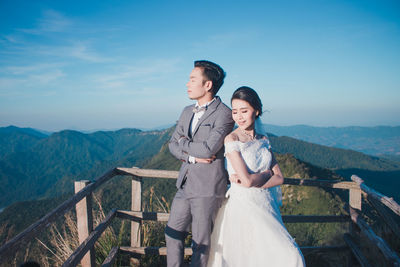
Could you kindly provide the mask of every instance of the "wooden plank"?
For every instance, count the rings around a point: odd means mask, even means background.
[[[146,212],[135,211],[117,210],[117,217],[119,218],[126,219],[134,221],[149,220],[154,221],[158,221],[162,222],[164,221],[168,221],[169,215],[169,213]]]
[[[371,266],[368,261],[365,257],[360,249],[353,240],[350,234],[346,233],[343,237],[346,243],[350,248],[357,260],[362,267],[369,267]]]
[[[167,248],[165,247],[120,247],[121,254],[122,253],[126,253],[131,254],[135,256],[140,255],[161,255],[166,256],[167,250]],[[192,248],[185,248],[184,251],[184,255],[192,255]]]
[[[160,255],[165,256],[167,251],[166,247],[135,247],[137,248],[129,247],[120,247],[120,249],[121,253],[125,253],[135,255],[133,256],[142,255]],[[348,250],[348,246],[325,246],[321,247],[300,247],[301,251],[306,254],[309,253],[313,253],[317,251],[320,252],[326,252],[339,251]],[[184,255],[192,255],[192,249],[187,247],[184,250]]]
[[[362,210],[362,196],[360,188],[355,189],[353,188],[349,190],[349,203],[351,207],[358,210]]]
[[[106,258],[101,266],[102,267],[112,267],[115,259],[118,254],[119,250],[119,247],[113,247]]]
[[[141,178],[134,178],[132,180],[131,205],[131,210],[135,212],[140,212],[142,207],[142,192],[141,188],[142,184]],[[131,247],[140,247],[141,245],[141,220],[137,221],[133,220],[131,223]]]
[[[36,222],[27,228],[22,232],[4,244],[0,249],[0,258],[4,257],[7,255],[13,254],[19,247],[22,243],[28,241],[37,235],[41,231],[48,226],[57,219],[73,208],[79,201],[95,190],[99,186],[113,177],[117,174],[116,169],[112,169],[99,178],[93,183],[87,186],[69,199],[61,204],[56,208]]]
[[[283,222],[288,223],[326,223],[345,222],[349,222],[350,220],[350,216],[346,215],[337,215],[339,216],[333,215],[283,215],[282,218]]]
[[[92,231],[93,230],[92,207],[92,201],[91,194],[89,194],[76,204],[77,227],[79,243],[83,243]],[[82,267],[95,267],[95,252],[93,247],[88,252],[83,258],[81,262]],[[82,181],[75,181],[74,186],[75,193],[77,193],[91,183],[87,180]]]
[[[343,189],[350,189],[352,188],[359,189],[359,186],[353,182],[343,181],[338,181],[315,179],[307,179],[289,178],[285,178],[284,184],[294,185],[315,186]],[[130,175],[142,177],[153,178],[158,178],[177,179],[179,172],[177,171],[158,170],[150,169],[142,169],[134,167],[135,168],[126,168],[118,167],[117,172],[121,175]]]
[[[97,240],[110,224],[112,220],[115,216],[116,215],[116,211],[114,208],[106,217],[95,229],[83,243],[79,245],[79,246],[70,256],[64,263],[62,266],[64,267],[68,267],[72,266],[74,267],[78,265],[80,261],[90,248],[92,248]]]
[[[341,189],[359,189],[359,187],[356,183],[347,181],[334,181],[330,180],[312,179],[308,179],[288,178],[284,178],[284,184],[293,185],[310,186],[323,187]]]
[[[364,221],[356,210],[350,207],[349,206],[350,211],[350,215],[353,222],[358,225],[358,226],[363,234],[369,239],[371,243],[377,246],[384,256],[391,264],[400,266],[400,259],[398,255],[391,249],[383,239],[375,234],[368,224]]]
[[[369,196],[366,198],[373,208],[374,207],[381,217],[386,224],[399,239],[400,239],[400,227],[398,223],[393,219],[392,215],[381,202],[377,201],[376,199]]]
[[[158,170],[152,169],[142,169],[134,167],[135,168],[120,168],[120,167],[116,169],[120,175],[131,175],[140,177],[157,178],[177,179],[178,177],[179,172],[177,171]]]
[[[351,175],[351,179],[359,185],[361,189],[371,197],[375,199],[383,204],[393,211],[396,214],[400,216],[400,205],[392,198],[390,198],[367,186],[361,178],[356,175]]]
[[[350,216],[346,215],[338,215],[340,216],[332,215],[283,215],[282,218],[285,223],[322,223],[345,222],[350,222]],[[137,212],[122,210],[117,210],[116,216],[120,218],[135,221],[147,220],[164,222],[168,221],[169,215],[168,213],[146,212]]]

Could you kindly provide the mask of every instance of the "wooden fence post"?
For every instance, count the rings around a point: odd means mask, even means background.
[[[349,192],[349,202],[350,206],[354,209],[360,210],[361,212],[362,208],[362,198],[361,189],[350,189]]]
[[[91,193],[76,204],[77,226],[79,241],[80,244],[84,242],[85,240],[93,230],[92,204]],[[88,252],[82,259],[81,262],[82,267],[95,267],[95,252],[93,246]],[[75,181],[74,185],[75,193],[77,193],[91,182],[87,180],[82,181]]]
[[[351,213],[350,209],[352,208],[361,211],[362,207],[362,193],[360,188],[352,188],[350,189],[349,190],[349,206],[350,206],[349,210],[349,214]],[[349,229],[350,237],[354,238],[354,240],[358,243],[360,242],[360,238],[358,229],[354,222],[350,221],[349,225]],[[353,266],[354,264],[353,260],[354,260],[352,253],[349,258],[348,265],[349,266]]]
[[[349,215],[350,213],[350,209],[353,208],[361,211],[362,207],[362,198],[361,189],[359,188],[350,188],[349,191],[349,205],[351,208],[349,208]],[[359,232],[353,221],[349,221],[349,232],[351,237],[358,243],[360,240],[358,232]],[[353,266],[354,264],[354,259],[351,252],[348,258],[347,266]]]
[[[132,185],[131,206],[131,210],[134,211],[141,211],[142,207],[142,178],[133,175],[132,180]],[[141,222],[137,221],[132,221],[131,224],[131,247],[141,247]],[[137,259],[131,259],[131,262],[136,265],[140,265],[140,261]]]
[[[349,190],[349,206],[354,209],[361,211],[362,207],[362,198],[361,189],[359,188],[352,188],[350,189]],[[354,237],[356,237],[356,232],[354,228],[354,224],[351,220],[349,227],[349,230],[350,234]]]

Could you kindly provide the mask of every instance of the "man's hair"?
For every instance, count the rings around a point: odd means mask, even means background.
[[[222,68],[218,65],[212,62],[204,60],[199,60],[194,62],[194,67],[197,67],[203,69],[203,74],[206,79],[212,81],[212,86],[211,91],[213,94],[213,96],[215,96],[221,87],[223,85],[226,74]]]

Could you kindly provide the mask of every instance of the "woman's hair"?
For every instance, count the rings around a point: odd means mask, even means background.
[[[234,99],[238,99],[243,100],[249,103],[254,109],[254,110],[259,112],[257,116],[255,117],[257,118],[262,115],[262,103],[258,95],[255,90],[251,88],[246,86],[239,87],[241,88],[236,89],[232,96],[231,100],[231,104]]]

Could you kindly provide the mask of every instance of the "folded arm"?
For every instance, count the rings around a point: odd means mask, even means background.
[[[226,135],[232,131],[234,124],[230,112],[226,112],[219,115],[214,124],[214,127],[210,131],[209,136],[201,142],[195,142],[192,140],[187,138],[183,138],[178,142],[178,146],[181,151],[197,158],[212,158],[221,149],[223,145],[223,141]]]
[[[275,186],[282,184],[284,179],[279,166],[273,154],[272,155],[271,169],[263,172],[255,173],[249,173],[245,162],[240,152],[235,150],[234,150],[226,154],[226,156],[236,173],[230,176],[230,181],[240,184],[245,187],[254,187],[267,188]],[[225,143],[235,141],[235,137],[233,135],[229,135],[225,140]]]
[[[250,174],[240,152],[236,151],[232,151],[228,153],[227,152],[226,156],[235,171],[235,175],[231,175],[230,180],[241,185],[245,187],[260,187],[264,185],[268,180],[272,174],[269,170],[265,172]]]
[[[185,137],[184,128],[182,123],[182,119],[184,112],[182,112],[182,113],[174,131],[169,142],[169,149],[172,155],[173,155],[179,160],[186,162],[188,162],[188,157],[189,157],[188,153],[183,151],[179,146],[179,139],[183,137]]]
[[[284,180],[284,178],[278,163],[277,162],[272,152],[272,164],[271,162],[272,169],[271,167],[272,172],[272,176],[268,179],[266,183],[265,183],[260,187],[264,188],[268,188],[276,186],[283,184]]]

